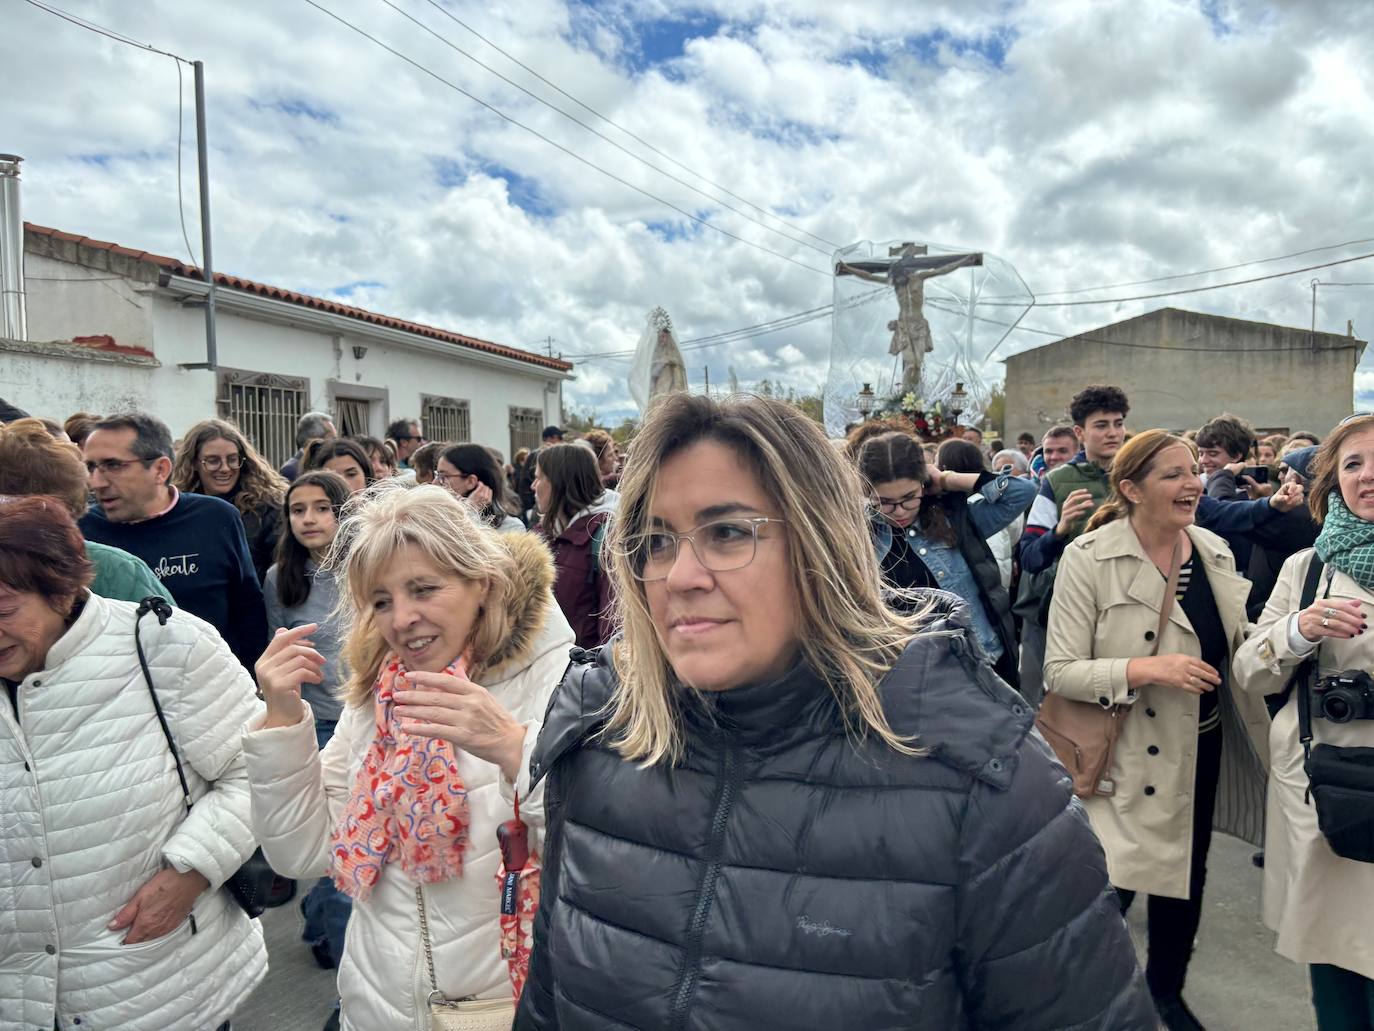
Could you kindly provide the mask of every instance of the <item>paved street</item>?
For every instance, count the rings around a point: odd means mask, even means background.
[[[1273,936],[1258,919],[1261,872],[1250,864],[1251,847],[1228,837],[1217,836],[1212,849],[1206,907],[1187,992],[1189,1003],[1210,1031],[1314,1031],[1304,971],[1272,952]],[[234,1031],[318,1031],[326,1019],[333,996],[333,972],[318,970],[306,946],[299,939],[301,919],[294,903],[268,913],[264,921],[271,958],[269,977],[234,1019]],[[1138,947],[1143,947],[1145,906],[1138,902],[1130,916]]]

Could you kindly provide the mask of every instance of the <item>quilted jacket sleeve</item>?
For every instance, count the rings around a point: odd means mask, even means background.
[[[1068,782],[1039,736],[1031,733],[1020,744],[1014,775],[1006,791],[978,782],[972,792],[961,838],[956,962],[973,1028],[1033,1031],[1154,1031],[1159,1026],[1116,896],[1108,882],[1104,854]]]
[[[163,633],[149,643],[149,661],[161,699],[192,785],[193,807],[161,850],[168,862],[197,869],[217,889],[247,860],[256,846],[249,818],[248,782],[240,740],[240,728],[261,709],[251,679],[218,634],[200,620],[192,627],[189,614],[178,613],[171,618],[180,624],[174,638],[190,644],[176,644]]]
[[[352,743],[359,733],[370,735],[370,714],[364,709],[346,705],[333,737],[322,752],[317,750],[313,716],[307,703],[304,719],[292,726],[261,730],[262,716],[247,724],[242,737],[251,793],[252,827],[273,869],[287,877],[306,878],[323,876],[330,866],[329,842],[332,832],[346,804],[351,786],[348,775]]]

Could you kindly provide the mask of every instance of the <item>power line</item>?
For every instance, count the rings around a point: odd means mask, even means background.
[[[760,244],[750,241],[660,197],[589,160],[464,89],[313,0],[303,1],[408,64],[484,108],[506,122],[534,136],[582,164],[703,226],[740,243],[826,277],[830,278],[830,270],[812,266]]]
[[[828,256],[831,251],[792,236],[772,226],[702,190],[691,183],[651,162],[585,122],[563,110],[485,63],[413,16],[389,0],[379,1],[456,52],[537,102],[572,122],[648,168],[756,225],[795,244],[806,247]]]
[[[834,304],[829,304],[781,316],[776,319],[714,334],[679,341],[680,350],[697,350],[765,335],[825,318],[833,312]],[[577,364],[591,360],[612,360],[634,356],[635,348],[622,350],[577,354],[565,354],[566,358]],[[887,291],[885,287],[879,287],[842,302],[845,308],[856,307]]]
[[[1192,294],[1270,280],[1369,259],[1374,256],[1374,252],[1271,274],[1204,286],[1125,297],[1077,301],[1043,302],[1035,300],[1030,307],[1054,308],[1114,304]],[[1005,302],[983,302],[993,306],[1013,306]]]
[[[1140,280],[1055,291],[1049,291],[1036,295],[1040,297],[1052,297],[1073,295],[1101,290],[1122,289],[1130,287],[1177,280],[1239,269],[1253,265],[1270,263],[1329,250],[1362,245],[1374,242],[1374,236],[1336,244],[1319,246],[1272,257],[1249,260],[1235,264],[1185,273],[1174,274]]]
[[[173,53],[154,47],[149,44],[140,42],[97,23],[79,17],[57,8],[49,6],[36,0],[24,0],[31,6],[84,29],[104,36],[112,40],[170,58],[182,63],[191,64],[189,60]]]
[[[659,156],[730,197],[777,221],[788,228],[810,237],[834,250],[840,248],[840,244],[823,238],[784,219],[768,209],[752,202],[691,168],[571,94],[473,28],[435,0],[425,0],[435,9],[478,39],[558,93]]]

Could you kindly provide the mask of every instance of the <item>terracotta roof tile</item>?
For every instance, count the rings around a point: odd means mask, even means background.
[[[372,324],[403,331],[472,349],[494,354],[562,372],[571,372],[573,365],[569,362],[473,337],[266,284],[218,272],[214,274],[216,285],[352,318]],[[204,275],[200,268],[171,257],[156,254],[25,222],[27,232],[114,253],[157,266],[173,274],[204,281]]]

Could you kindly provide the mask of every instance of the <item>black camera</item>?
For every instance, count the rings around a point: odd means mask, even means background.
[[[1313,695],[1318,714],[1331,722],[1344,723],[1359,719],[1374,719],[1374,677],[1362,670],[1348,670],[1335,675],[1323,677],[1313,689]]]
[[[1243,477],[1247,477],[1257,484],[1267,484],[1270,479],[1270,470],[1268,466],[1259,465],[1261,466],[1248,466],[1243,469],[1241,475]]]

